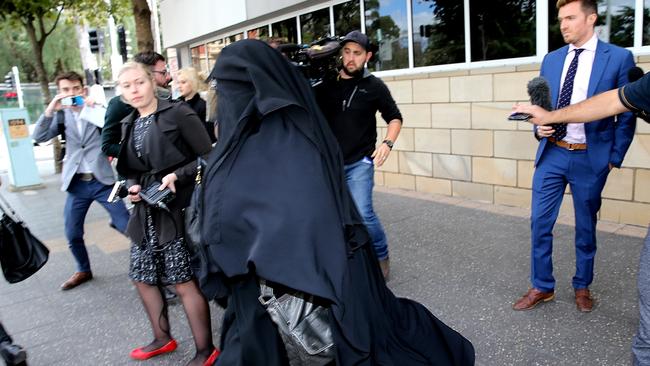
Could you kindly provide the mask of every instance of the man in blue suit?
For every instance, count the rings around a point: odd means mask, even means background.
[[[555,281],[552,272],[553,227],[556,221],[567,182],[570,187],[574,205],[576,234],[575,235],[576,271],[572,281],[577,309],[583,312],[591,312],[594,303],[588,288],[593,279],[594,260],[596,251],[596,229],[597,213],[601,205],[601,193],[610,170],[614,167],[619,168],[633,138],[635,127],[635,119],[631,113],[623,113],[613,117],[606,118],[587,124],[561,124],[535,127],[535,136],[540,142],[536,156],[533,180],[531,220],[531,287],[513,306],[513,310],[530,310],[539,303],[554,300]],[[634,65],[632,54],[627,50],[599,41],[593,29],[597,19],[597,5],[595,0],[559,0],[557,4],[560,27],[564,40],[568,45],[546,55],[541,66],[541,76],[549,81],[553,103],[558,109],[579,102],[599,93],[622,86],[628,82],[627,73]]]

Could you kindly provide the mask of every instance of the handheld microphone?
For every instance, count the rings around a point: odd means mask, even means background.
[[[551,101],[550,87],[545,78],[541,77],[536,77],[529,81],[527,85],[527,89],[531,104],[539,106],[544,109],[549,111],[553,109]],[[509,120],[522,121],[528,120],[531,116],[526,113],[514,113],[508,117]]]
[[[644,76],[644,72],[643,69],[637,66],[634,66],[628,70],[627,77],[628,75],[628,80],[630,83],[635,81],[639,79]]]

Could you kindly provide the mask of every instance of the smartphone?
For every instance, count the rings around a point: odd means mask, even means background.
[[[73,96],[71,97],[66,97],[61,99],[61,104],[64,106],[82,106],[84,103],[84,98],[81,96]]]
[[[508,120],[517,121],[526,121],[530,119],[531,117],[531,115],[526,113],[514,113],[508,116]]]

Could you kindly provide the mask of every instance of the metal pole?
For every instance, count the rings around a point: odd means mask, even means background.
[[[19,106],[19,108],[24,108],[24,104],[22,88],[21,86],[18,67],[13,65],[12,70],[13,76],[14,78],[17,95]]]

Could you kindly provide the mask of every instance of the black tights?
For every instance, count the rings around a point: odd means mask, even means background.
[[[195,341],[196,355],[188,364],[192,366],[197,365],[202,365],[214,350],[211,327],[209,307],[197,285],[195,280],[175,285],[176,290],[181,299]],[[146,311],[152,327],[154,339],[152,343],[143,347],[144,351],[151,351],[162,347],[172,339],[168,317],[167,304],[160,287],[154,286],[139,282],[134,282]]]

